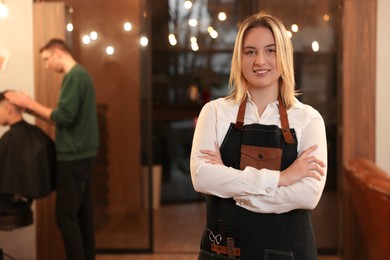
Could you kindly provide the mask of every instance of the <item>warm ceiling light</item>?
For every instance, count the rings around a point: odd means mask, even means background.
[[[73,29],[73,24],[72,23],[68,23],[66,27],[67,27],[67,30],[68,32],[72,32],[74,28]]]
[[[129,22],[125,22],[123,26],[125,31],[131,31],[132,27],[132,24]]]
[[[98,36],[97,32],[93,31],[90,33],[90,36],[91,40],[95,40],[99,37]]]
[[[225,12],[220,12],[218,15],[218,19],[221,21],[225,21],[227,17]]]
[[[4,0],[0,1],[0,18],[6,18],[8,15],[8,7],[6,5]]]
[[[193,51],[198,51],[199,49],[199,47],[197,41],[193,41],[192,43],[191,41],[191,47]]]
[[[174,46],[177,44],[177,40],[175,35],[171,33],[172,34],[169,34],[168,38],[171,45]]]
[[[113,55],[115,51],[114,47],[110,46],[107,46],[106,49],[106,54],[109,55]]]
[[[89,35],[84,35],[82,38],[83,43],[86,45],[88,45],[91,41],[91,39]]]
[[[184,2],[184,6],[187,10],[191,8],[192,6],[192,2],[188,0]]]
[[[215,39],[218,37],[218,32],[217,31],[213,29],[213,31],[212,29],[209,33],[212,38]]]
[[[291,24],[291,30],[294,32],[298,32],[299,28],[297,24],[293,24],[292,26]]]
[[[140,38],[140,42],[141,46],[145,46],[144,47],[148,45],[148,38],[145,36],[144,36]]]
[[[318,52],[319,50],[319,43],[317,41],[313,41],[312,44],[312,49],[314,52]]]
[[[190,19],[188,22],[189,25],[193,27],[195,27],[198,23],[199,22],[195,19]]]
[[[327,14],[326,13],[323,17],[323,20],[327,22],[330,20],[330,16]]]

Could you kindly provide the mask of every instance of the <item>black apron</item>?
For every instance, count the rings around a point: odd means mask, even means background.
[[[267,214],[255,213],[237,205],[233,198],[225,199],[210,195],[206,195],[207,224],[202,237],[199,256],[198,260],[221,259],[266,260],[317,260],[316,246],[312,229],[310,210],[297,209],[283,214]],[[246,99],[241,103],[235,124],[231,123],[220,149],[221,155],[224,165],[235,168],[240,169],[241,149],[243,145],[282,149],[279,170],[285,170],[297,157],[297,140],[294,129],[289,128],[287,113],[283,102],[279,99],[279,111],[282,129],[275,125],[266,125],[256,124],[244,125],[244,119],[246,104]],[[261,154],[257,154],[259,158],[263,159]]]

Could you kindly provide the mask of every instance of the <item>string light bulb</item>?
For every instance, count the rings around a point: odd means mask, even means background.
[[[144,47],[146,47],[148,45],[148,41],[149,41],[147,37],[146,36],[142,36],[140,39],[140,45]]]
[[[9,12],[8,13],[8,8],[5,3],[5,0],[0,0],[0,18],[5,18],[7,17]]]
[[[297,31],[298,33],[299,28],[297,24],[293,24],[292,26],[291,24],[291,30],[296,33]]]
[[[74,28],[72,23],[68,23],[66,27],[67,27],[67,31],[70,32],[72,32]]]
[[[171,45],[174,46],[177,44],[177,40],[175,35],[171,33],[172,34],[169,34],[168,38]]]
[[[184,2],[184,6],[187,10],[191,9],[192,5],[192,2],[188,0]]]
[[[125,22],[123,26],[125,31],[129,32],[129,30],[130,32],[132,28],[132,24],[129,22]]]
[[[317,41],[313,41],[312,44],[312,49],[314,52],[318,52],[320,47],[318,42]]]
[[[218,19],[221,21],[225,21],[227,17],[226,13],[224,12],[220,12],[218,15]]]

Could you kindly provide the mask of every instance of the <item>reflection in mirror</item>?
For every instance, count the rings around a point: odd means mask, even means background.
[[[237,11],[237,1],[192,1],[190,5],[185,5],[178,1],[161,1],[153,0],[152,5],[152,33],[154,41],[152,42],[153,108],[153,135],[156,163],[162,165],[163,178],[161,203],[183,202],[200,200],[204,197],[193,190],[189,172],[189,157],[195,120],[203,104],[214,98],[224,96],[229,92],[227,87],[230,69],[230,61],[237,29],[238,16]]]
[[[79,62],[85,66],[90,72],[95,84],[98,109],[100,140],[100,147],[93,182],[93,193],[95,220],[96,247],[98,252],[151,252],[151,219],[149,206],[142,203],[146,198],[143,187],[145,167],[141,158],[142,121],[143,101],[147,98],[142,91],[145,83],[141,81],[141,67],[144,68],[143,60],[145,56],[144,49],[140,44],[140,35],[147,33],[144,14],[147,6],[136,1],[102,1],[97,5],[95,0],[68,0],[73,9],[72,18],[73,31],[67,32],[72,34],[73,50]]]

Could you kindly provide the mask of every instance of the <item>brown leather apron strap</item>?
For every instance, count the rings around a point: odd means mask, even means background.
[[[282,100],[280,94],[278,98],[279,104],[279,111],[281,123],[283,136],[286,143],[290,144],[294,144],[295,142],[291,133],[288,120],[287,111],[284,103]],[[236,121],[235,128],[239,130],[242,130],[244,123],[244,119],[246,107],[246,102],[247,98],[245,98],[241,103],[239,107],[239,108]]]
[[[282,100],[280,94],[278,98],[279,103],[279,107],[278,105],[280,117],[282,129],[282,134],[283,132],[284,139],[287,144],[293,144],[295,143],[291,132],[290,129],[287,113],[287,111],[284,103]]]
[[[239,108],[236,121],[235,128],[241,131],[243,127],[244,123],[244,119],[246,107],[246,102],[247,98],[245,98],[241,103],[239,107]]]

